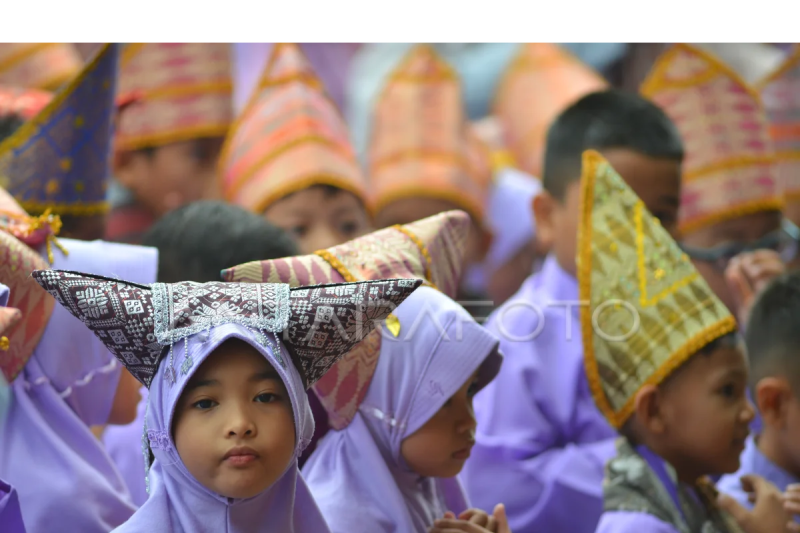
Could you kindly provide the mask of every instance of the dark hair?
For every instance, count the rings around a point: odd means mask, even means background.
[[[800,272],[796,271],[791,273],[782,275],[773,280],[758,297],[751,310],[745,336],[745,340],[751,365],[751,383],[754,384],[765,377],[776,375],[787,377],[793,387],[800,393]]]
[[[329,199],[343,192],[350,193],[346,190],[333,185],[323,184],[317,184],[300,190],[314,189],[318,189],[322,190],[325,199]],[[294,191],[282,197],[283,199],[288,198],[301,191]]]
[[[25,122],[25,121],[22,117],[15,113],[0,116],[0,143],[15,133]]]
[[[684,152],[681,137],[675,125],[662,110],[653,103],[634,93],[613,89],[592,93],[583,97],[562,112],[549,127],[546,142],[543,172],[543,187],[556,199],[563,200],[569,184],[580,179],[583,152],[588,149],[625,148],[653,158],[664,158],[683,162]]]
[[[221,280],[221,270],[247,262],[272,259],[297,255],[298,251],[294,242],[287,233],[260,217],[237,206],[218,201],[199,201],[170,212],[160,219],[146,234],[142,244],[159,249],[159,267],[158,278],[160,282],[171,283],[182,281],[208,282]]]

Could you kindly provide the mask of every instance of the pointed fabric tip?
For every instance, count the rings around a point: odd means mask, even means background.
[[[195,283],[155,284],[149,287],[82,273],[54,270],[39,270],[32,273],[33,278],[72,314],[82,321],[141,383],[149,387],[159,365],[168,355],[172,345],[193,335],[224,324],[238,324],[255,332],[280,361],[280,349],[273,344],[280,339],[292,355],[306,386],[312,385],[371,332],[421,284],[421,280],[381,280],[290,289],[284,284]],[[171,355],[165,372],[176,372]],[[223,306],[224,314],[206,312]],[[138,328],[123,328],[122,325],[136,322]]]
[[[588,151],[584,154],[579,219],[577,269],[580,299],[590,304],[581,308],[581,323],[586,373],[594,399],[600,410],[615,428],[620,428],[632,414],[637,393],[647,384],[657,385],[705,345],[737,328],[734,318],[701,277],[689,259],[650,213],[644,204],[598,152]]]
[[[297,45],[284,43],[275,46],[255,91],[227,137],[220,157],[219,172],[225,197],[233,203],[260,214],[276,201],[288,195],[316,185],[325,185],[351,192],[369,209],[367,183],[350,141],[350,133],[340,112],[325,90],[302,51]]]
[[[33,214],[40,214],[49,210],[58,215],[88,216],[104,213],[108,208],[106,197],[107,180],[110,174],[110,161],[119,48],[118,44],[106,44],[71,82],[58,91],[47,105],[35,116],[0,144],[0,175],[5,177],[8,190],[26,211]]]

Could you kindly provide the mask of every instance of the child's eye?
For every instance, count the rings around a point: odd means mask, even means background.
[[[291,227],[290,232],[296,236],[298,237],[302,237],[307,233],[307,229],[306,226],[298,225],[296,226]]]
[[[345,222],[340,225],[340,230],[342,234],[348,235],[352,235],[357,232],[359,228],[359,224],[356,222]]]
[[[472,382],[470,386],[467,391],[467,395],[471,398],[475,396],[475,394],[477,394],[479,387],[477,380],[473,382]]]
[[[258,395],[255,399],[256,402],[263,403],[272,403],[278,401],[280,398],[276,395],[272,393],[263,393]]]
[[[206,410],[210,409],[218,404],[214,401],[209,399],[202,399],[191,405],[198,409],[202,410]]]
[[[720,393],[724,396],[728,398],[732,398],[736,396],[736,386],[733,384],[726,384],[720,389]]]

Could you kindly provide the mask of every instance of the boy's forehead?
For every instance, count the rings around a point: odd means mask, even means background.
[[[692,243],[696,242],[698,245],[710,247],[727,242],[736,242],[749,243],[757,240],[781,228],[782,214],[778,211],[762,211],[719,221],[699,228],[686,235],[691,237]]]
[[[710,380],[717,379],[732,375],[737,375],[746,378],[749,371],[749,364],[745,351],[737,344],[730,343],[721,345],[705,351],[700,351],[693,356],[664,383],[669,387],[680,388],[691,383],[705,383]]]
[[[194,382],[215,379],[224,375],[236,378],[238,380],[247,380],[254,374],[274,374],[274,377],[279,379],[278,373],[268,360],[254,347],[244,341],[229,341],[220,345],[207,356],[198,367],[190,379],[190,384]]]

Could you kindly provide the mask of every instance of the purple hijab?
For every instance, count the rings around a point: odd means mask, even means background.
[[[26,530],[22,520],[18,496],[15,489],[1,479],[0,480],[0,522],[3,526],[4,533],[25,533]],[[0,375],[0,428],[3,425],[9,404],[10,395],[8,385],[1,372]],[[0,306],[7,306],[9,295],[9,288],[0,282]]]
[[[72,531],[84,533],[106,533],[129,518],[135,509],[119,474],[100,443],[90,431],[89,426],[107,423],[122,367],[96,336],[62,306],[55,307],[43,335],[27,365],[11,385],[12,399],[7,418],[2,428],[0,443],[0,477],[15,487],[18,492],[24,521],[29,531]],[[108,243],[101,241],[88,242],[60,239],[70,255],[65,256],[56,250],[54,268],[86,271],[110,277],[120,277],[146,283],[155,282],[158,255],[155,249]]]
[[[422,427],[467,380],[480,367],[480,387],[485,386],[496,374],[502,361],[496,338],[477,324],[467,312],[454,301],[433,289],[421,287],[394,312],[402,326],[397,339],[384,326],[382,346],[378,364],[370,386],[358,413],[348,427],[340,431],[331,431],[323,438],[303,469],[303,475],[333,533],[424,533],[448,510],[458,513],[468,508],[467,498],[457,478],[424,478],[410,470],[400,455],[401,441]]]
[[[151,383],[146,420],[147,433],[155,460],[149,472],[150,497],[129,521],[115,531],[122,533],[175,533],[179,532],[192,533],[328,533],[328,528],[297,468],[297,458],[310,440],[314,430],[313,420],[300,374],[293,365],[281,366],[269,349],[260,344],[248,328],[235,324],[225,324],[191,336],[174,346],[175,364],[179,368],[187,356],[194,361],[186,375],[181,373],[173,385],[165,376],[166,364],[160,365]],[[250,499],[231,499],[212,492],[199,483],[187,470],[176,450],[170,430],[175,408],[184,387],[205,359],[222,343],[231,338],[241,339],[254,347],[270,362],[285,384],[292,404],[297,438],[294,455],[282,477],[266,491]],[[284,360],[291,360],[287,351],[282,347]]]
[[[140,387],[141,399],[137,407],[136,419],[130,424],[119,426],[108,426],[103,433],[103,442],[107,452],[116,466],[128,489],[135,507],[141,506],[147,499],[145,476],[145,463],[141,448],[141,442],[148,396],[148,390],[144,387]]]

